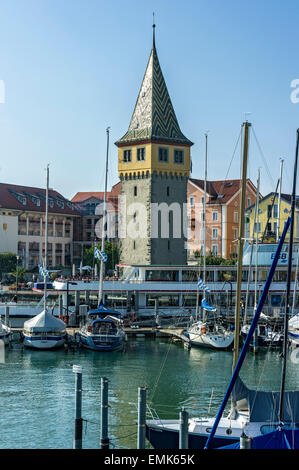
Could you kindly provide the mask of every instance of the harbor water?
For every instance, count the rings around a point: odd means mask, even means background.
[[[136,448],[137,432],[137,399],[138,387],[146,385],[148,403],[155,409],[160,418],[178,419],[180,409],[184,406],[191,416],[213,416],[217,411],[230,378],[232,370],[232,352],[202,350],[193,348],[189,350],[168,340],[138,338],[127,343],[124,352],[99,353],[82,349],[74,352],[62,350],[56,351],[6,350],[4,364],[0,364],[1,430],[0,449],[71,449],[73,445],[74,419],[74,393],[75,377],[71,367],[75,364],[83,367],[83,396],[82,415],[84,419],[83,432],[83,449],[100,449],[100,378],[106,376],[109,380],[109,432],[111,440],[111,448]],[[279,390],[282,360],[279,351],[260,352],[255,356],[248,352],[241,374],[247,386],[267,390]],[[287,389],[299,389],[299,369],[296,361],[288,360]]]

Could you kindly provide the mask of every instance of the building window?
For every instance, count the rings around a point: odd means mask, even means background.
[[[258,224],[258,233],[262,232],[261,231],[261,224],[260,221],[257,225],[257,223],[254,223],[254,233],[256,233],[256,230]]]
[[[190,206],[193,207],[194,205],[194,197],[190,197]]]
[[[205,202],[205,197],[201,197],[201,203],[204,204]]]
[[[235,241],[238,237],[238,230],[239,229],[235,228],[233,230],[233,237]]]
[[[213,228],[212,231],[212,238],[214,239],[218,239],[218,230],[217,228]]]
[[[136,247],[136,242],[134,239],[133,244],[133,248],[135,251]]]
[[[214,256],[218,256],[218,245],[212,245],[212,253]]]
[[[174,163],[181,164],[185,163],[184,162],[184,151],[182,150],[174,150]]]
[[[212,213],[212,220],[214,221],[218,221],[218,211],[217,213],[216,211]]]
[[[168,196],[170,196],[170,188],[171,187],[167,186],[167,191],[166,189],[167,195]]]
[[[236,210],[234,213],[234,222],[237,223],[238,223],[238,213]]]
[[[278,218],[278,205],[274,205],[274,213],[273,217],[276,218]]]
[[[168,250],[170,250],[170,241],[168,239]]]
[[[132,157],[131,154],[131,150],[124,150],[123,155],[123,162],[131,162]]]
[[[137,186],[134,186],[134,196],[137,196]]]
[[[250,207],[251,205],[251,200],[249,197],[247,200],[247,207]]]
[[[268,205],[267,208],[267,217],[270,218],[272,217],[272,205]]]
[[[137,161],[145,161],[145,148],[138,148],[137,151]]]
[[[162,162],[168,162],[168,148],[164,148],[160,147],[159,150],[159,161]]]

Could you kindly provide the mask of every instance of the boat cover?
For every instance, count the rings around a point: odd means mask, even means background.
[[[214,311],[218,310],[214,307],[210,306],[206,299],[203,299],[201,305],[204,310],[216,312]]]
[[[66,324],[61,320],[55,317],[47,310],[43,310],[40,314],[29,320],[24,323],[24,330],[32,332],[58,331],[62,331],[66,329]]]
[[[238,402],[245,399],[247,400],[249,411],[250,422],[279,422],[279,414],[280,392],[269,392],[252,390],[248,389],[241,379],[242,378],[238,377],[232,392],[233,401]],[[286,391],[284,399],[284,407],[283,414],[285,423],[292,423],[296,422],[299,423],[299,391]]]
[[[108,308],[101,302],[97,309],[90,310],[88,313],[88,315],[106,315],[119,316],[122,314],[119,312],[111,310]]]
[[[299,449],[299,430],[293,430],[287,429],[281,428],[283,429],[277,429],[276,431],[265,434],[252,439],[251,444],[251,449]],[[233,444],[219,448],[220,449],[240,449],[240,442],[235,442],[237,443]]]

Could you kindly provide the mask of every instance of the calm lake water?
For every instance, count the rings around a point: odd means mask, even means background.
[[[181,345],[158,339],[153,340],[138,339],[127,343],[125,352],[100,353],[84,350],[75,352],[53,351],[6,350],[6,363],[0,365],[1,428],[0,449],[71,449],[73,444],[74,414],[74,392],[75,378],[72,369],[73,363],[83,366],[83,400],[82,413],[85,420],[83,432],[83,449],[98,449],[100,434],[100,379],[104,376],[109,377],[109,397],[110,407],[109,414],[111,447],[136,448],[137,395],[139,386],[148,386],[148,401],[161,418],[177,419],[182,406],[186,407],[191,416],[207,416],[208,410],[213,417],[217,411],[231,376],[232,360],[232,353],[203,350],[193,348],[189,351]],[[281,359],[278,352],[261,352],[255,357],[249,352],[240,375],[248,386],[268,390],[279,390],[281,370]],[[299,365],[289,361],[287,383],[287,389],[299,389]]]

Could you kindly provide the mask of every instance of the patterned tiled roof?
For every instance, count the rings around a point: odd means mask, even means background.
[[[123,145],[127,143],[142,141],[146,140],[155,141],[162,141],[190,146],[194,144],[185,137],[181,131],[173,108],[159,62],[155,45],[153,41],[153,45],[137,101],[135,107],[127,133],[120,139],[116,143],[116,145]]]
[[[26,211],[46,212],[46,190],[42,188],[31,187],[11,184],[0,183],[0,209],[8,209]],[[71,201],[68,200],[55,190],[49,188],[49,213],[56,213],[68,215],[79,215]]]

